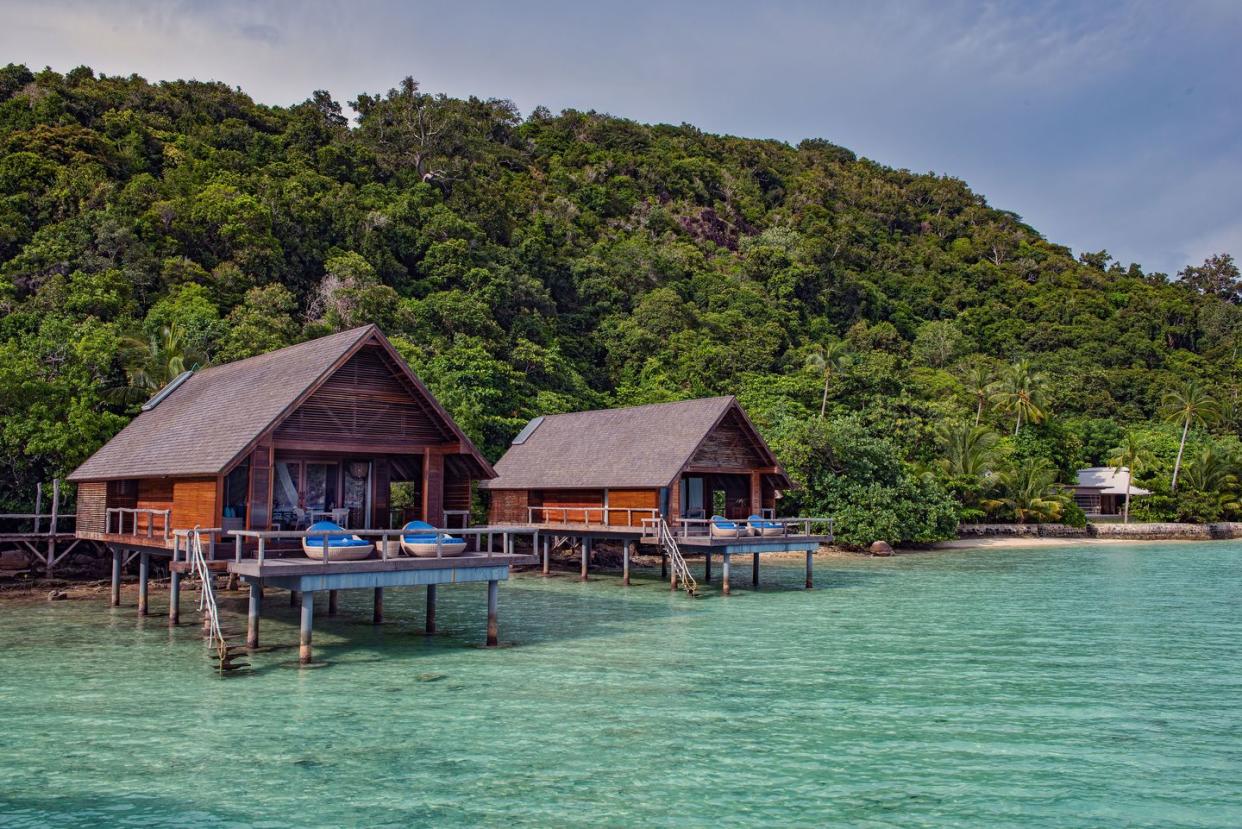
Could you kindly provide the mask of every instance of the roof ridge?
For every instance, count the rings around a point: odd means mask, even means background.
[[[639,404],[629,406],[613,407],[539,415],[537,417],[551,418],[606,413],[626,412],[641,409],[647,409],[683,405],[693,403],[703,403],[716,401],[735,400],[735,394],[708,397],[688,398],[684,400]]]

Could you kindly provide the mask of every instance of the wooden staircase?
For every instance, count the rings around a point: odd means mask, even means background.
[[[219,610],[214,591],[212,574],[203,550],[197,525],[189,537],[189,559],[191,575],[197,577],[200,582],[200,593],[199,608],[204,620],[204,632],[208,636],[212,649],[214,666],[220,674],[232,673],[243,668],[249,667],[249,663],[236,661],[245,654],[244,646],[230,646],[219,623]]]
[[[698,596],[697,583],[690,571],[687,563],[668,524],[665,519],[661,518],[655,522],[657,539],[662,551],[667,555],[674,579],[679,589],[683,590],[689,595]]]

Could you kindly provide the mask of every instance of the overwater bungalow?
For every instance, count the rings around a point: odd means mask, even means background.
[[[546,572],[549,546],[558,538],[575,540],[581,551],[581,578],[587,578],[592,540],[609,539],[623,544],[623,583],[629,583],[630,555],[638,543],[658,545],[675,584],[683,555],[704,555],[706,576],[710,579],[712,553],[721,555],[724,591],[729,592],[729,564],[733,554],[752,554],[752,582],[758,583],[760,553],[807,552],[807,585],[811,584],[811,552],[832,537],[820,521],[776,518],[778,499],[793,483],[735,398],[727,396],[658,404],[544,416],[529,422],[495,466],[496,476],[479,484],[490,495],[489,520],[493,525],[533,527],[544,529],[543,563]]]
[[[489,640],[494,641],[495,582],[507,577],[511,548],[498,556],[480,549],[480,535],[473,536],[472,553],[458,558],[396,556],[401,533],[383,534],[413,518],[433,529],[466,525],[475,480],[495,477],[494,470],[377,328],[369,325],[236,362],[184,373],[150,399],[136,418],[69,476],[77,486],[77,536],[104,544],[113,551],[113,605],[120,603],[120,571],[124,557],[140,558],[139,612],[145,615],[150,557],[172,558],[174,590],[170,616],[176,616],[178,574],[188,570],[191,542],[205,544],[211,569],[226,570],[251,582],[253,605],[266,584],[301,594],[309,659],[309,616],[316,591],[329,590],[333,606],[336,589],[374,587],[378,620],[384,586],[428,585],[430,620],[436,583],[482,580],[489,581]],[[316,535],[335,550],[344,528],[379,547],[377,559],[361,561],[330,560],[330,551],[314,563],[302,547],[307,528],[327,520],[334,525]],[[394,483],[404,483],[408,506],[398,518],[390,509]]]

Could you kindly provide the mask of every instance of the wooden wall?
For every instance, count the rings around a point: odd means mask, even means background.
[[[528,502],[528,492],[524,490],[489,490],[489,523],[498,524],[524,524],[528,522],[527,508]]]
[[[169,479],[138,479],[136,507],[139,509],[164,510],[173,508],[174,502],[173,481]],[[139,534],[146,534],[150,523],[153,534],[161,534],[164,529],[162,517],[156,517],[140,514],[137,518],[137,530]],[[171,526],[175,528],[181,526],[175,523],[175,514]],[[129,517],[126,516],[126,528],[130,526]]]
[[[261,444],[252,451],[250,459],[250,476],[246,523],[247,529],[260,530],[270,529],[271,524],[272,448],[270,444]]]
[[[609,489],[608,494],[608,506],[614,510],[619,509],[658,509],[659,503],[659,491],[653,489],[627,490]],[[654,517],[649,512],[635,513],[628,517],[625,513],[610,511],[608,515],[608,524],[622,526],[641,526],[643,519]]]
[[[445,458],[443,507],[447,510],[470,510],[472,506],[471,480],[463,460],[451,456]]]
[[[108,506],[108,500],[107,496],[108,486],[107,482],[81,482],[77,488],[77,513],[76,530],[84,532],[104,533],[105,529],[106,510]]]
[[[768,465],[768,461],[759,454],[736,416],[732,413],[720,423],[704,441],[690,462],[689,467],[715,468],[745,470]]]
[[[582,489],[580,490],[533,490],[529,492],[529,505],[548,507],[542,514],[543,523],[600,523],[602,519],[602,511],[598,509],[589,512],[588,507],[604,507],[604,490]],[[536,520],[540,519],[540,513],[536,513]]]
[[[396,377],[396,369],[378,347],[366,347],[357,353],[300,406],[283,421],[273,435],[278,444],[287,445],[294,443],[331,450],[341,443],[381,445],[394,451],[456,441],[456,437],[444,431],[428,405],[416,399],[412,391]]]
[[[199,526],[207,528],[220,526],[219,507],[217,503],[217,478],[213,476],[204,478],[174,479],[172,483],[172,527],[178,529]]]

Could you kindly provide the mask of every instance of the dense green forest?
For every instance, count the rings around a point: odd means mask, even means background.
[[[1221,255],[1173,277],[1114,262],[1105,251],[1074,255],[951,177],[889,169],[821,139],[791,144],[706,134],[690,126],[650,125],[592,112],[535,110],[524,119],[510,102],[429,95],[409,79],[385,94],[358,96],[355,122],[324,92],[290,108],[263,106],[225,85],[97,76],[85,67],[63,74],[8,65],[0,80],[0,506],[29,506],[35,482],[66,474],[127,422],[143,399],[182,367],[233,360],[367,321],[379,324],[486,455],[495,459],[526,420],[536,414],[728,393],[739,397],[801,485],[783,508],[833,513],[851,540],[930,540],[951,534],[958,520],[1082,520],[1059,488],[1079,466],[1129,462],[1154,496],[1134,501],[1135,518],[1196,520],[1238,517],[1242,283],[1231,258]]]

